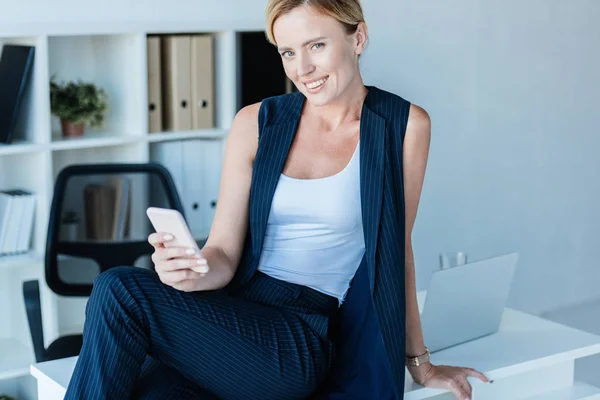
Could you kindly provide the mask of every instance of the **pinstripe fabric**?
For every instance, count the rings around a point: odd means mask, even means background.
[[[374,309],[398,396],[401,398],[404,388],[405,358],[405,302],[404,261],[405,225],[402,156],[402,145],[409,113],[410,103],[399,96],[372,86],[366,86],[369,90],[363,104],[360,125],[360,167],[361,197],[367,273]],[[263,100],[259,114],[259,125],[260,139],[254,165],[250,196],[249,229],[241,262],[232,285],[239,285],[249,280],[256,271],[262,249],[268,217],[274,192],[298,127],[305,98],[301,91]]]
[[[159,399],[300,399],[306,398],[324,378],[331,364],[333,347],[328,339],[329,318],[338,312],[338,300],[309,288],[278,280],[258,272],[244,285],[234,289],[203,292],[182,292],[161,283],[155,272],[135,267],[116,267],[101,274],[94,282],[94,289],[87,303],[83,347],[67,390],[65,399],[126,399],[130,398]]]
[[[330,319],[334,309],[329,302],[332,298],[311,289],[270,278],[268,282],[257,269],[274,192],[298,126],[305,98],[300,92],[264,99],[259,114],[260,141],[254,165],[250,195],[249,224],[241,260],[235,278],[225,292],[237,294],[235,298],[222,292],[184,293],[161,284],[156,278],[141,270],[131,273],[132,267],[109,270],[98,278],[88,304],[83,347],[66,399],[129,399],[147,354],[156,358],[191,382],[193,392],[199,386],[226,399],[273,399],[304,398],[318,384],[330,366],[332,350],[326,338]],[[360,159],[361,200],[366,252],[349,294],[354,299],[344,303],[342,314],[353,316],[351,306],[359,312],[364,307],[362,294],[367,292],[372,301],[364,317],[378,327],[365,335],[373,342],[365,344],[360,353],[366,357],[376,349],[387,356],[375,363],[390,373],[399,399],[403,398],[405,343],[404,251],[404,195],[402,165],[402,144],[407,122],[410,103],[398,96],[371,86],[363,105],[360,126],[361,143]]]

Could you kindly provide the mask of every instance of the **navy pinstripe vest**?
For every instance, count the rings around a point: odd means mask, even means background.
[[[366,86],[369,90],[363,104],[360,125],[360,174],[362,213],[365,242],[365,258],[367,274],[362,274],[369,283],[363,282],[364,288],[369,287],[375,319],[378,323],[386,360],[397,392],[401,399],[404,389],[405,359],[405,233],[402,146],[408,118],[410,103],[399,96],[372,86]],[[254,164],[250,194],[249,227],[241,261],[232,285],[242,284],[248,281],[257,269],[262,249],[267,222],[274,193],[299,123],[305,97],[300,91],[263,100],[259,113],[259,144]],[[363,307],[355,302],[345,302],[343,307]]]

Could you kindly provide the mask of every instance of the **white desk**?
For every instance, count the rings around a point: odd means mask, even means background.
[[[472,367],[486,374],[494,383],[484,383],[475,378],[468,378],[474,388],[472,400],[551,400],[600,399],[600,389],[574,381],[574,361],[579,358],[600,353],[600,336],[595,335],[511,309],[506,307],[499,331],[494,334],[432,354],[433,364],[457,365]],[[63,398],[76,361],[76,357],[31,365],[31,374],[37,379],[39,400],[57,400]],[[407,372],[405,387],[405,400],[431,399],[442,400],[455,399],[454,395],[444,390],[425,388],[414,383]],[[425,292],[419,292],[418,299],[420,307],[424,304]]]

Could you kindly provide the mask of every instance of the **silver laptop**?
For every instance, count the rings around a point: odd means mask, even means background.
[[[431,352],[446,348],[494,333],[499,327],[510,288],[518,258],[518,253],[512,253],[434,272],[431,276],[421,315],[421,321],[425,343]]]

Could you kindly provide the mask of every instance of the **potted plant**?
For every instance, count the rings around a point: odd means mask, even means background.
[[[104,119],[108,104],[107,96],[105,91],[97,87],[92,83],[86,82],[80,80],[63,83],[57,83],[53,76],[50,83],[50,97],[51,113],[60,118],[63,136],[68,137],[79,136],[83,135],[85,124],[88,124],[93,127],[102,127],[104,123]]]

